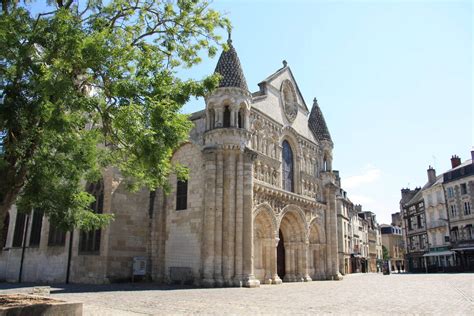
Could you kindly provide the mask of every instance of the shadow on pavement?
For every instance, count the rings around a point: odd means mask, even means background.
[[[100,292],[109,292],[132,291],[164,291],[183,290],[198,289],[197,287],[184,285],[164,285],[153,283],[121,283],[102,285],[80,284],[51,284],[29,283],[0,283],[0,291],[4,290],[10,292],[13,290],[19,290],[24,292],[37,286],[51,286],[50,294],[71,293]]]

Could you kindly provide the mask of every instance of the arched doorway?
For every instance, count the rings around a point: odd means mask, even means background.
[[[277,261],[284,259],[284,264],[276,265],[280,269],[284,267],[284,281],[290,282],[303,281],[310,278],[307,274],[307,266],[306,262],[307,258],[307,246],[305,243],[306,230],[305,229],[304,217],[296,210],[291,210],[285,212],[280,224],[280,231],[279,229],[280,240],[282,244],[276,252],[283,252],[285,255],[278,255]]]
[[[281,230],[279,230],[279,241],[277,247],[277,273],[281,280],[282,279],[283,279],[285,275],[285,255],[284,238]]]

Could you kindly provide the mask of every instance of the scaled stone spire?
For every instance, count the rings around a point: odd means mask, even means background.
[[[316,98],[314,98],[313,105],[309,118],[308,123],[309,127],[316,139],[320,141],[328,141],[332,142],[332,140],[328,129],[321,110],[319,106]]]
[[[248,88],[245,77],[243,73],[239,58],[235,49],[232,44],[229,32],[229,38],[227,42],[229,48],[227,51],[223,51],[218,61],[217,65],[215,69],[215,73],[219,73],[222,77],[220,81],[219,87],[236,87],[248,91]]]

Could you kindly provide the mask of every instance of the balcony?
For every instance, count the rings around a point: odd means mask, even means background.
[[[452,240],[451,242],[452,248],[461,248],[470,247],[474,247],[474,239],[460,239],[456,240]]]
[[[407,231],[407,236],[414,234],[416,234],[421,232],[426,231],[426,229],[424,225],[423,227],[419,228],[420,227],[415,227],[411,229],[409,228]]]
[[[447,227],[447,221],[445,220],[435,220],[437,221],[432,221],[427,223],[428,229],[433,229],[441,227]]]

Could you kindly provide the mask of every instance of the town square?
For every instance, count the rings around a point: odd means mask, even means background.
[[[470,274],[431,274],[427,275],[411,274],[393,274],[389,276],[369,273],[350,275],[340,282],[287,283],[281,286],[264,285],[257,289],[236,288],[202,289],[179,286],[159,286],[152,284],[121,284],[94,286],[88,285],[63,285],[51,286],[51,298],[74,302],[83,302],[83,315],[174,315],[178,314],[247,315],[311,315],[331,314],[336,315],[372,315],[389,314],[412,315],[471,315],[474,297],[473,292],[474,275]],[[0,286],[0,293],[27,293],[32,291],[31,285],[4,285]]]
[[[474,173],[472,74],[472,1],[463,0],[447,1],[425,0],[262,1],[150,0],[102,0],[8,1],[2,1],[0,20],[0,314],[41,315],[228,314],[471,314],[474,295]]]

